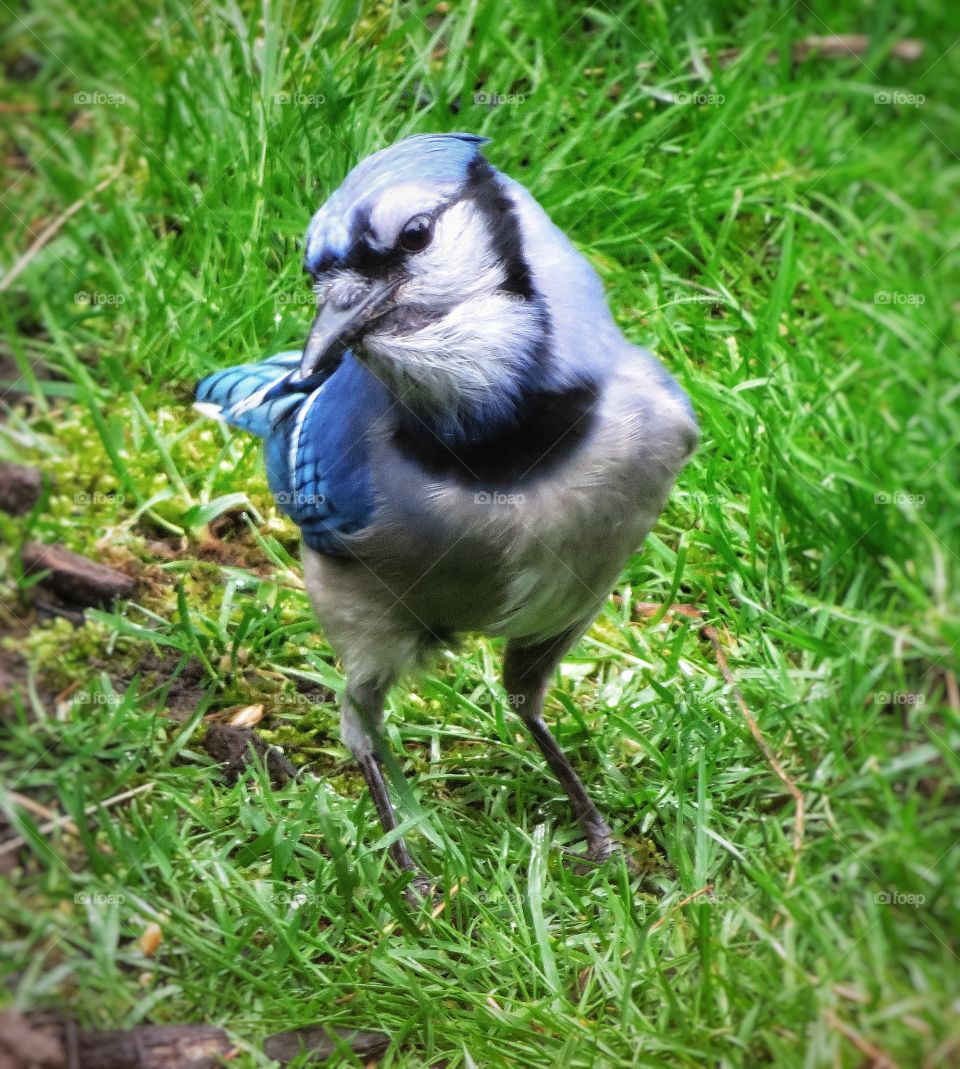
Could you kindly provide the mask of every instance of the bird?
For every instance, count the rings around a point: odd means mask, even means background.
[[[303,348],[209,374],[194,390],[198,410],[264,439],[267,480],[279,506],[302,531],[304,578],[316,617],[345,673],[339,732],[364,778],[384,831],[394,832],[399,823],[385,775],[384,706],[389,690],[461,636],[475,634],[504,640],[502,678],[510,709],[522,720],[563,790],[585,840],[584,863],[599,866],[620,849],[612,830],[544,720],[544,699],[563,657],[590,627],[627,563],[657,521],[677,477],[698,446],[699,429],[689,398],[655,355],[629,342],[614,320],[598,273],[524,186],[494,167],[484,152],[490,139],[469,133],[427,133],[405,138],[361,160],[310,219],[304,243],[304,266],[316,293],[317,311]],[[418,868],[402,835],[387,848],[413,897],[429,895],[430,878]]]

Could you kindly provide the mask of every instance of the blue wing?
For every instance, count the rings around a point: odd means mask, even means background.
[[[369,525],[374,509],[366,434],[371,424],[388,405],[386,391],[374,377],[347,352],[336,373],[308,393],[288,385],[297,376],[301,352],[285,352],[258,364],[225,369],[202,380],[196,390],[196,405],[201,411],[264,438],[268,481],[280,508],[300,526],[307,544],[321,553],[345,553],[342,537]]]
[[[301,354],[296,351],[282,353],[260,363],[229,368],[206,377],[196,386],[195,403],[202,412],[222,419],[232,425],[266,439],[275,425],[281,418],[304,400],[304,394],[295,392],[281,393],[268,402],[264,400],[266,394],[285,383],[298,368]]]

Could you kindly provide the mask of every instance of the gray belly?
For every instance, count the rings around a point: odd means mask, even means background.
[[[477,503],[459,487],[431,494],[435,511],[417,510],[417,521],[386,523],[350,539],[350,555],[334,559],[305,550],[306,580],[320,623],[340,657],[358,667],[381,663],[398,672],[428,645],[446,642],[453,633],[473,632],[536,641],[555,635],[575,624],[585,625],[595,615],[629,556],[645,536],[660,507],[638,508],[636,501],[607,485],[603,494],[578,492],[572,485],[565,495],[546,485],[513,504]]]

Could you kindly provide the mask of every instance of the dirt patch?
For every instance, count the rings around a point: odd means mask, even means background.
[[[263,550],[251,539],[246,539],[241,536],[236,539],[225,540],[218,538],[207,539],[198,546],[196,556],[204,562],[233,567],[248,571],[263,578],[272,574],[273,565],[265,556]]]
[[[210,757],[221,764],[228,782],[234,782],[246,772],[251,762],[256,758],[264,765],[274,786],[282,787],[296,776],[296,769],[277,747],[269,745],[251,728],[211,722],[201,744]]]
[[[155,561],[168,563],[188,556],[212,565],[233,567],[247,571],[262,578],[269,578],[273,573],[273,566],[243,522],[241,512],[239,520],[236,514],[229,514],[211,522],[209,529],[211,536],[196,545],[191,543],[184,537],[155,529],[147,516],[140,517],[139,526],[146,536],[145,547]]]
[[[42,476],[39,469],[8,463],[0,463],[0,510],[15,516],[25,515],[33,509],[40,497],[42,490]]]
[[[337,695],[331,688],[326,685],[303,679],[295,678],[294,683],[297,692],[301,695],[310,703],[316,705],[324,705],[337,704]]]
[[[117,689],[125,689],[137,675],[141,678],[140,690],[155,696],[157,704],[162,704],[171,719],[181,722],[189,718],[203,699],[207,691],[206,675],[203,667],[197,659],[190,659],[183,663],[183,657],[171,651],[155,652],[149,649],[141,658],[113,678]],[[110,664],[104,664],[103,669],[110,672]]]

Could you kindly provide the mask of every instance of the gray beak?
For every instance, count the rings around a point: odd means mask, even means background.
[[[373,281],[362,296],[346,307],[339,306],[328,300],[318,311],[309,333],[298,372],[301,381],[318,376],[323,380],[336,370],[346,350],[363,334],[366,327],[382,310],[396,288],[396,283]]]

